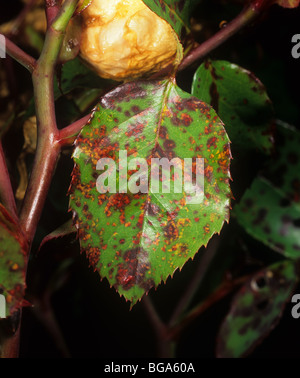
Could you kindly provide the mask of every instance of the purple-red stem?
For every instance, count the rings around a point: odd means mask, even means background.
[[[20,334],[21,324],[19,323],[18,327],[13,336],[5,341],[4,342],[2,348],[1,355],[1,359],[14,359],[18,358],[19,354],[20,340]]]
[[[208,309],[231,293],[237,288],[241,285],[248,281],[252,277],[251,273],[250,275],[243,276],[232,281],[226,281],[224,282],[202,302],[193,309],[179,322],[173,326],[169,328],[168,333],[168,339],[176,341],[181,334],[183,330],[202,314]]]
[[[49,29],[47,34],[43,52],[32,75],[33,81],[38,133],[38,138],[37,149],[33,169],[20,216],[20,222],[30,244],[33,239],[53,176],[60,151],[59,143],[57,143],[58,131],[56,123],[53,88],[54,72],[56,60],[51,51],[54,47],[56,43],[55,39],[59,37],[53,29]]]
[[[91,117],[91,114],[88,114],[70,125],[59,131],[58,139],[61,146],[68,146],[72,145],[74,141],[83,127],[87,124]]]
[[[59,139],[59,133],[56,121],[54,92],[53,89],[55,70],[58,58],[63,41],[65,31],[69,21],[77,6],[78,0],[65,0],[57,16],[53,21],[51,26],[47,30],[46,37],[42,53],[37,63],[32,75],[33,81],[36,110],[38,137],[37,149],[31,176],[24,200],[22,210],[20,216],[20,222],[30,244],[32,243],[50,186],[61,150]]]
[[[47,22],[48,28],[51,26],[54,20],[57,16],[59,12],[61,0],[45,0],[45,5]]]
[[[30,11],[37,1],[38,0],[29,0],[25,5],[23,9],[18,16],[13,22],[13,25],[9,33],[8,38],[10,38],[13,36],[17,35],[20,29],[20,28],[24,21],[27,15]]]
[[[179,67],[179,71],[183,70],[192,64],[199,60],[203,58],[226,41],[259,16],[266,8],[272,4],[269,0],[256,0],[258,1],[251,2],[234,20],[229,23],[218,32],[199,46],[190,52],[183,60]]]
[[[145,309],[149,319],[156,334],[157,344],[158,358],[168,358],[173,357],[173,345],[172,341],[168,337],[168,327],[163,323],[151,301],[147,294],[142,300]]]
[[[55,70],[60,50],[63,42],[64,34],[69,21],[77,6],[78,0],[65,0],[58,14],[47,31],[42,54],[37,62],[23,51],[6,38],[5,43],[8,54],[29,70],[32,74],[38,131],[38,144],[31,176],[24,200],[20,216],[20,224],[26,236],[29,246],[25,264],[26,265],[29,258],[30,249],[44,205],[60,153],[59,133],[56,122],[54,95],[53,86]],[[14,336],[5,343],[3,354],[6,356],[16,357],[18,355],[19,335],[19,331]],[[8,193],[4,187],[4,193]],[[4,42],[1,37],[0,42]]]
[[[215,256],[219,246],[220,242],[220,236],[216,234],[209,243],[207,247],[203,252],[201,251],[198,253],[204,253],[198,264],[198,266],[191,281],[190,282],[185,292],[181,298],[178,302],[176,307],[170,319],[169,324],[170,327],[174,325],[186,310],[190,304],[202,282],[209,268],[211,263]]]
[[[1,38],[0,39],[0,48],[2,51],[6,51],[11,57],[27,69],[32,73],[34,71],[36,64],[36,60],[32,57],[26,53],[6,37],[4,35],[0,34]],[[4,41],[4,44],[1,43]]]

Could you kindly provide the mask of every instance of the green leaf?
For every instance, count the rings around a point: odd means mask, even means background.
[[[192,12],[195,7],[202,0],[143,0],[146,5],[154,12],[159,16],[167,21],[173,28],[177,34],[180,39],[186,32],[190,33],[190,19]]]
[[[27,243],[19,228],[4,207],[0,203],[0,293],[5,297],[6,303],[6,316],[12,315],[14,312],[22,306],[25,289],[25,256],[27,249]]]
[[[286,198],[294,202],[297,207],[300,207],[300,180],[299,176],[300,168],[300,153],[299,149],[300,143],[300,132],[293,127],[280,121],[277,121],[276,132],[276,154],[269,160],[264,172],[264,176],[279,190],[284,194]]]
[[[238,221],[250,235],[264,243],[274,250],[290,258],[300,258],[300,182],[299,178],[300,164],[300,133],[295,130],[284,125],[278,124],[278,139],[280,145],[275,159],[270,160],[263,174],[264,177],[259,177],[254,180],[251,187],[246,191],[240,202],[234,209],[234,213]]]
[[[256,178],[250,189],[247,190],[238,206],[235,206],[234,213],[237,217],[238,221],[250,235],[259,240],[274,250],[290,258],[300,258],[300,235],[299,231],[300,209],[296,207],[293,203],[289,202],[281,192],[276,190],[268,181],[262,178]]]
[[[271,152],[273,145],[273,137],[272,128],[274,121],[273,107],[264,87],[260,81],[250,72],[234,64],[224,61],[207,61],[198,68],[195,74],[192,87],[192,94],[204,101],[211,104],[225,124],[226,129],[234,147],[238,147],[245,150],[256,148],[267,153]]]
[[[159,81],[133,82],[122,85],[104,96],[94,112],[92,120],[83,129],[77,140],[74,155],[75,166],[72,177],[70,206],[75,214],[82,250],[86,251],[90,264],[115,287],[117,291],[133,304],[152,288],[168,278],[177,268],[181,268],[189,258],[193,258],[200,247],[207,244],[212,235],[220,231],[225,220],[228,221],[231,194],[229,184],[230,144],[222,123],[214,111],[209,106],[181,90],[172,80]],[[148,164],[149,174],[153,163],[152,158],[183,159],[204,158],[204,168],[196,168],[198,173],[204,173],[204,199],[198,204],[191,204],[186,189],[179,193],[174,193],[173,187],[175,175],[171,174],[171,193],[163,193],[161,187],[159,193],[152,189],[152,184],[158,183],[152,176],[148,183],[148,193],[133,193],[129,190],[125,193],[118,192],[101,194],[97,191],[96,182],[102,172],[96,169],[99,159],[108,157],[118,164],[120,151],[126,151],[128,158],[128,166],[133,163],[135,158],[144,159]],[[132,173],[137,174],[136,170],[122,172],[125,166],[122,162],[116,173],[116,180],[133,179]],[[163,170],[162,174],[166,175],[171,171]],[[179,183],[179,175],[175,182]]]
[[[72,90],[80,88],[101,88],[108,85],[113,82],[101,78],[84,65],[79,58],[77,58],[71,61],[70,61],[63,65],[62,69],[61,80],[61,92],[56,84],[55,89],[55,98],[57,99],[62,93],[65,94],[70,93]]]
[[[269,334],[272,329],[277,325],[286,304],[292,294],[295,287],[298,281],[296,269],[296,265],[291,261],[285,261],[274,264],[259,272],[241,288],[232,301],[231,308],[222,325],[219,334],[217,346],[217,356],[220,358],[236,358],[241,357],[248,353]]]
[[[99,93],[99,97],[107,86],[111,85],[112,81],[103,79],[94,73],[87,67],[81,62],[79,58],[77,58],[64,64],[62,67],[60,75],[54,82],[54,96],[56,101],[64,95],[66,95],[75,90],[84,89],[84,90],[91,89],[98,89]],[[26,119],[34,115],[35,113],[35,108],[34,99],[32,99],[30,103],[29,107],[24,117]]]

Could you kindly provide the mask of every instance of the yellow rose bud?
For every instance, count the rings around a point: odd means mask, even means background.
[[[176,57],[178,44],[178,38],[170,25],[154,13],[144,4],[142,0],[93,0],[92,4],[82,12],[82,35],[80,51],[81,57],[104,78],[110,78],[116,80],[120,80],[139,77],[147,74],[156,72],[166,67],[173,62]]]

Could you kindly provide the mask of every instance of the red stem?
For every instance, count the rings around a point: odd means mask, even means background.
[[[147,294],[142,300],[145,309],[149,319],[156,334],[158,354],[158,357],[163,358],[168,358],[172,357],[172,351],[173,347],[172,342],[168,337],[168,328],[162,321]]]
[[[67,146],[71,146],[73,143],[75,139],[83,127],[87,124],[91,117],[91,114],[88,114],[70,125],[59,131],[58,139],[60,144],[62,147]]]
[[[48,28],[51,26],[54,20],[57,16],[59,12],[60,6],[60,0],[45,0],[46,15]]]
[[[43,208],[61,150],[61,145],[66,145],[70,140],[74,132],[79,131],[83,124],[79,121],[69,127],[65,130],[59,132],[57,127],[56,120],[53,90],[54,73],[58,56],[62,43],[65,29],[72,14],[76,7],[78,0],[66,0],[57,13],[58,2],[48,0],[48,23],[51,19],[53,27],[48,27],[46,38],[42,54],[40,58],[37,62],[4,36],[5,46],[1,45],[0,47],[8,52],[10,56],[24,66],[32,73],[35,96],[36,113],[38,126],[38,142],[34,165],[20,216],[20,222],[23,229],[27,236],[29,244],[32,242]],[[0,43],[4,41],[0,38]],[[61,144],[57,142],[61,139]]]
[[[13,336],[9,338],[4,342],[2,347],[1,358],[4,359],[15,359],[19,357],[20,337],[20,330],[21,326],[20,322],[18,328],[16,331]]]
[[[0,50],[5,51],[15,60],[18,62],[32,73],[34,71],[36,64],[36,60],[32,57],[26,53],[6,37],[4,35],[0,34]]]
[[[37,1],[38,0],[30,0],[30,1],[26,3],[22,11],[21,12],[13,22],[13,25],[9,33],[9,38],[18,34],[19,30],[23,23],[27,15]]]
[[[181,334],[183,330],[197,318],[216,303],[228,295],[235,289],[249,280],[253,275],[252,274],[243,276],[232,281],[225,281],[211,294],[202,302],[187,314],[180,322],[169,329],[169,339],[173,340],[177,340]]]
[[[170,327],[177,323],[179,319],[190,304],[192,300],[203,280],[215,256],[219,246],[220,242],[220,236],[216,235],[209,243],[207,247],[204,251],[200,251],[199,253],[204,253],[200,260],[197,268],[192,279],[187,288],[184,294],[177,304],[177,306],[174,311],[169,322]]]
[[[255,19],[267,8],[273,3],[268,0],[255,0],[257,1],[252,1],[250,5],[243,10],[237,17],[218,32],[199,46],[193,50],[192,50],[190,54],[185,57],[179,67],[179,71],[183,70],[195,62],[203,58],[212,51],[218,47],[235,34]]]
[[[48,29],[42,53],[32,74],[35,99],[38,134],[38,144],[31,176],[24,200],[22,210],[20,216],[20,222],[30,244],[32,243],[43,209],[47,195],[55,170],[61,149],[59,142],[59,133],[56,121],[54,92],[53,89],[55,70],[59,54],[62,44],[65,30],[69,21],[77,6],[78,0],[65,0],[65,1],[51,27]]]
[[[38,141],[36,154],[32,173],[24,201],[20,217],[21,224],[30,244],[32,242],[42,211],[55,169],[60,151],[60,147],[57,141],[58,131],[56,123],[53,88],[55,62],[48,55],[51,51],[53,47],[53,42],[56,38],[56,34],[53,29],[49,29],[46,38],[43,52],[33,73],[33,81],[38,133]]]
[[[47,195],[55,170],[60,152],[60,147],[56,140],[55,134],[51,133],[47,135],[50,139],[38,142],[36,157],[34,166],[38,166],[38,169],[33,170],[26,193],[26,199],[24,203],[20,217],[20,222],[27,237],[28,242],[31,243],[35,234]],[[40,159],[42,155],[42,161]]]

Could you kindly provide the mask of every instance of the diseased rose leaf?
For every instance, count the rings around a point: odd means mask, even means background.
[[[259,240],[274,250],[290,258],[300,258],[300,230],[299,226],[300,216],[300,209],[292,204],[293,203],[286,199],[282,192],[276,190],[272,184],[263,178],[256,178],[251,187],[247,190],[238,206],[234,207],[234,213],[237,217],[238,221],[250,235]]]
[[[179,38],[182,38],[185,34],[190,32],[190,19],[192,12],[195,7],[202,0],[143,0],[146,5],[154,12],[159,16],[167,21],[173,28],[177,34]]]
[[[299,175],[300,169],[300,153],[299,149],[300,143],[300,132],[292,126],[289,125],[280,121],[277,121],[276,128],[276,152],[268,162],[263,174],[273,185],[278,190],[279,190],[284,194],[285,198],[293,202],[296,207],[300,208],[300,179]]]
[[[224,221],[228,221],[231,194],[229,184],[230,177],[229,168],[231,158],[229,140],[222,123],[211,107],[178,88],[172,80],[131,82],[118,87],[103,97],[94,112],[92,119],[83,129],[76,142],[76,148],[73,156],[75,164],[70,191],[70,207],[73,211],[78,229],[81,247],[86,253],[90,263],[117,291],[133,304],[152,288],[164,281],[177,269],[182,267],[189,258],[193,258],[200,247],[207,244],[212,235],[221,231]],[[128,168],[135,158],[144,159],[148,167],[149,179],[145,193],[128,191],[121,194],[117,186],[115,193],[100,194],[97,190],[96,183],[103,171],[97,170],[97,162],[102,158],[110,158],[119,165],[119,151],[125,151],[128,156]],[[204,198],[197,204],[189,203],[188,188],[174,194],[173,188],[174,180],[179,183],[178,170],[171,175],[171,193],[158,192],[151,187],[156,183],[166,186],[168,169],[162,171],[163,179],[158,181],[149,175],[153,158],[182,159],[204,159],[204,167],[198,167],[194,164],[193,173],[204,174]],[[123,161],[116,172],[117,183],[125,179],[132,180],[136,170],[127,171]]]
[[[274,117],[273,108],[270,100],[262,83],[250,72],[234,64],[224,61],[212,61],[208,60],[199,67],[195,74],[192,87],[192,94],[202,100],[210,104],[215,110],[226,125],[226,130],[234,147],[242,148],[243,150],[256,148],[266,153],[270,153],[273,147],[273,135]]]
[[[234,213],[238,221],[250,235],[264,243],[274,250],[290,258],[300,258],[300,181],[299,177],[300,165],[300,133],[284,124],[278,124],[277,131],[277,137],[279,144],[275,157],[270,160],[261,176],[255,179],[250,187],[243,196],[240,202],[234,209]]]
[[[291,296],[298,281],[296,269],[296,264],[292,261],[287,260],[272,265],[265,269],[259,272],[243,286],[235,296],[231,304],[230,310],[223,323],[219,332],[217,347],[217,356],[220,358],[237,358],[242,357],[251,352],[254,347],[269,335],[270,331],[276,326],[281,317],[286,304]]]
[[[6,305],[6,317],[11,315],[22,306],[25,289],[25,256],[27,249],[27,244],[24,237],[19,228],[19,227],[12,218],[4,207],[0,203],[0,293],[5,297]]]

